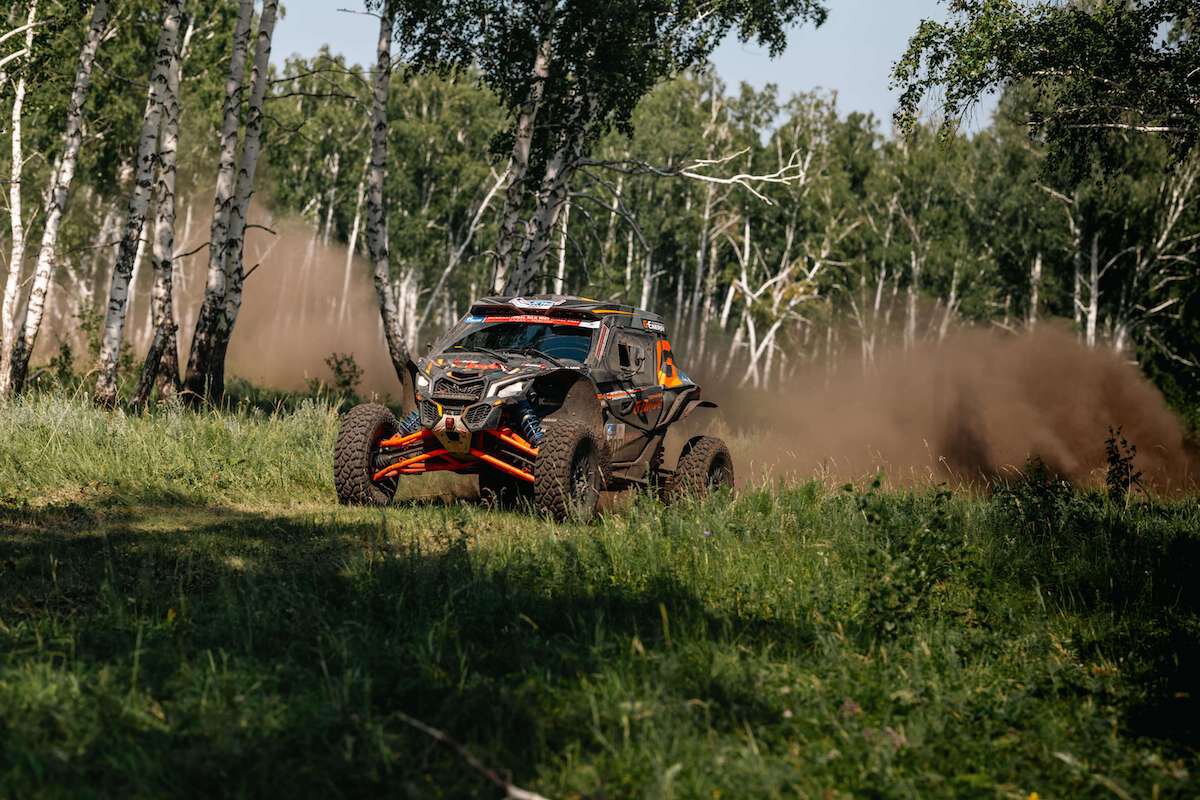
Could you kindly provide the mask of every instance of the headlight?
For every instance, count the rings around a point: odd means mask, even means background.
[[[521,380],[504,385],[494,386],[489,390],[488,396],[504,398],[518,396],[524,393],[530,382],[529,380]]]
[[[415,383],[417,389],[427,389],[429,386],[429,380],[425,375],[417,374]]]

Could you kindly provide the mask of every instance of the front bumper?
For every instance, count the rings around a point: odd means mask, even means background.
[[[534,480],[533,467],[539,450],[510,428],[489,428],[479,431],[445,430],[443,418],[441,430],[422,428],[411,434],[399,434],[377,442],[376,468],[372,481],[395,479],[400,476],[439,471],[450,471],[463,474],[476,474],[482,469],[494,469],[531,484]]]
[[[504,400],[487,400],[473,403],[469,405],[444,403],[434,399],[422,398],[418,406],[420,424],[424,428],[432,430],[449,426],[452,430],[456,429],[476,432],[498,428],[503,411]]]

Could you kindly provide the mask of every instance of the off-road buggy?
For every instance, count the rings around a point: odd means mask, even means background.
[[[498,504],[526,503],[556,519],[592,517],[601,491],[638,486],[650,487],[668,500],[686,494],[702,495],[734,482],[733,464],[727,447],[720,439],[695,435],[667,452],[667,430],[697,409],[716,405],[700,398],[700,388],[676,365],[662,317],[633,307],[568,296],[490,297],[482,299],[418,361],[409,363],[416,408],[400,420],[380,404],[354,406],[342,419],[334,453],[335,487],[342,504],[386,505],[403,476],[441,471],[478,475],[481,497]]]

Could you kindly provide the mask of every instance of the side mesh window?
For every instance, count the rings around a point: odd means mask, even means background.
[[[638,386],[648,386],[656,383],[654,341],[649,337],[641,334],[622,331],[617,333],[617,337],[610,351],[609,358],[609,366],[623,379],[631,382]]]

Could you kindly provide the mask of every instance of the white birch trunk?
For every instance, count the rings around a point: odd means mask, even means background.
[[[1093,232],[1091,244],[1089,281],[1088,285],[1089,293],[1085,325],[1085,344],[1089,347],[1094,347],[1096,343],[1096,332],[1099,309],[1099,296],[1100,292],[1099,285],[1100,276],[1099,257],[1099,235]]]
[[[251,86],[243,148],[239,165],[234,201],[229,217],[228,238],[225,251],[226,292],[224,308],[224,323],[219,330],[213,374],[219,378],[213,382],[219,391],[223,385],[224,357],[242,303],[244,272],[245,230],[261,146],[264,101],[269,79],[268,67],[279,0],[265,0],[260,18],[251,76]]]
[[[343,326],[348,315],[349,299],[354,257],[357,249],[362,217],[362,209],[365,196],[367,171],[369,170],[372,150],[368,147],[363,167],[356,190],[355,210],[351,230],[349,235],[338,319],[339,326]]]
[[[456,247],[451,243],[451,252],[444,269],[431,289],[425,306],[414,329],[419,331],[428,319],[446,281],[462,261],[471,242],[482,221],[483,216],[505,180],[505,176],[501,174],[476,209],[461,241]],[[448,303],[448,298],[444,298]]]
[[[333,215],[335,208],[337,182],[340,170],[340,151],[334,151],[330,171],[330,184],[326,200],[326,213],[322,233],[322,245],[328,248],[331,232]]]
[[[624,173],[618,173],[613,196],[612,204],[609,215],[605,237],[601,253],[601,261],[606,267],[612,261],[612,252],[616,243],[615,234],[621,195],[623,191]]]
[[[582,144],[583,130],[567,133],[547,165],[538,197],[538,204],[526,227],[526,235],[522,246],[520,262],[515,269],[507,272],[502,291],[504,295],[518,295],[528,292],[534,279],[543,273],[542,266],[551,248],[552,232],[569,195],[568,183]],[[577,113],[571,124],[575,125],[578,121]]]
[[[173,302],[173,285],[176,208],[176,173],[179,119],[180,57],[178,53],[171,60],[165,95],[160,144],[160,166],[156,197],[156,222],[152,249],[154,274],[150,313],[153,337],[146,356],[133,405],[142,406],[146,404],[156,383],[160,384],[160,399],[170,396],[179,386],[178,350]]]
[[[81,51],[73,88],[67,107],[67,123],[64,138],[64,150],[47,190],[48,208],[29,298],[22,323],[16,325],[21,330],[16,341],[10,382],[0,381],[0,394],[7,388],[14,393],[21,391],[43,317],[55,261],[54,256],[62,220],[74,175],[82,139],[83,108],[90,83],[96,53],[106,32],[109,11],[108,0],[97,0],[94,7],[88,34]]]
[[[958,292],[960,265],[956,260],[953,269],[951,287],[946,303],[946,307],[938,330],[938,341],[943,342],[948,334],[950,323],[956,314],[959,303]],[[1040,253],[1038,263],[1040,269]]]
[[[1030,331],[1034,331],[1037,325],[1039,312],[1039,299],[1042,280],[1042,272],[1043,266],[1042,253],[1038,251],[1031,267],[1030,278],[1030,296],[1028,318],[1028,327]]]
[[[554,285],[554,294],[560,295],[564,293],[568,242],[568,230],[571,206],[569,195],[563,208],[561,229],[558,265]]]
[[[371,162],[368,178],[367,211],[367,236],[374,281],[385,339],[394,370],[402,385],[408,385],[408,351],[391,278],[384,187],[387,170],[387,143],[388,123],[387,106],[391,74],[391,39],[394,16],[393,0],[387,0],[381,16],[373,90]]]
[[[631,227],[627,232],[626,253],[626,257],[624,273],[624,285],[627,293],[631,287],[632,281],[632,269],[634,249],[634,234]]]
[[[922,260],[913,249],[910,254],[910,281],[907,288],[906,303],[906,315],[904,337],[904,346],[906,350],[910,350],[915,346],[916,338],[917,312],[917,292],[922,271]]]
[[[162,28],[155,52],[155,63],[151,73],[145,117],[139,140],[134,187],[130,198],[125,230],[114,267],[103,333],[98,373],[93,398],[99,404],[110,407],[117,403],[117,371],[129,298],[130,283],[152,187],[155,168],[159,128],[170,67],[176,53],[183,0],[165,0]]]
[[[10,175],[10,204],[9,208],[12,239],[8,274],[0,307],[0,397],[7,397],[12,383],[13,350],[15,342],[16,327],[15,320],[24,260],[25,242],[21,188],[21,183],[24,160],[22,138],[22,124],[23,106],[26,89],[26,80],[23,72],[15,84],[11,120],[12,133],[11,138],[12,151]],[[31,0],[25,31],[25,58],[32,52],[34,27],[38,0]]]
[[[505,202],[501,218],[499,237],[497,244],[495,262],[494,291],[502,293],[507,284],[514,254],[522,252],[517,243],[521,208],[525,194],[525,184],[536,118],[541,105],[545,82],[548,76],[551,53],[551,40],[547,37],[540,40],[531,71],[531,83],[529,94],[519,112],[516,124],[513,146],[504,189]],[[554,3],[550,0],[542,5],[543,15],[547,16],[553,12]]]
[[[644,309],[649,307],[655,278],[653,259],[652,253],[648,251],[645,255],[642,277],[642,281],[639,307]]]
[[[197,319],[190,350],[185,387],[194,398],[208,396],[217,330],[222,318],[227,288],[225,257],[230,213],[234,197],[241,93],[255,0],[241,0],[233,37],[229,71],[225,84],[222,125],[219,137],[218,168],[214,196],[205,294]]]

